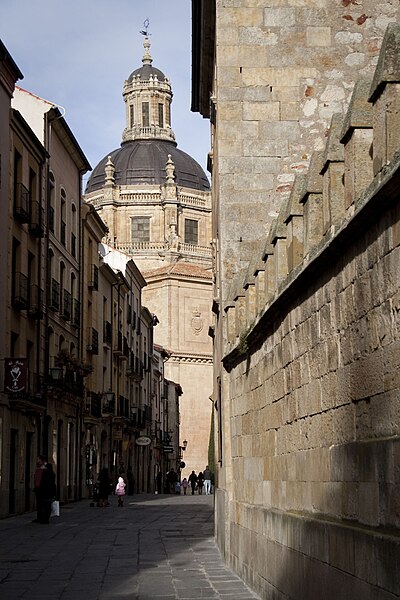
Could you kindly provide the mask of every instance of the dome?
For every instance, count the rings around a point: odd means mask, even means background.
[[[119,148],[108,154],[102,159],[94,169],[88,181],[85,192],[87,194],[101,189],[105,183],[105,168],[109,155],[115,168],[115,185],[158,185],[166,183],[166,164],[170,155],[175,167],[175,185],[202,191],[210,191],[210,185],[206,175],[200,165],[186,153],[178,149],[175,143],[162,140],[153,139],[151,140],[137,140],[125,143]]]
[[[141,67],[134,70],[128,78],[127,81],[130,83],[135,76],[140,75],[140,80],[144,81],[148,81],[150,79],[150,75],[154,76],[156,75],[159,81],[163,82],[166,78],[165,74],[160,70],[154,67],[150,64],[146,64]]]

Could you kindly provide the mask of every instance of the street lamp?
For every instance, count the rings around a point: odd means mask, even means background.
[[[59,381],[61,380],[63,375],[63,371],[62,367],[53,367],[49,369],[51,381]]]

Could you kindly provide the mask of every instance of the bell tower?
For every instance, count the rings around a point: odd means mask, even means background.
[[[172,89],[168,78],[158,69],[152,66],[153,60],[150,53],[150,43],[147,31],[145,31],[144,46],[143,64],[141,68],[135,70],[124,83],[123,95],[126,107],[126,126],[123,132],[122,143],[138,140],[145,140],[158,139],[175,143],[175,136],[171,128],[171,115]]]

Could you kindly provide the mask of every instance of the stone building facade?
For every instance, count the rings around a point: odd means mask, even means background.
[[[165,366],[165,376],[182,386],[179,446],[186,439],[188,448],[185,452],[186,474],[193,470],[203,470],[207,462],[211,426],[212,358],[212,347],[208,332],[211,323],[212,285],[212,241],[210,185],[204,172],[195,160],[178,148],[171,123],[172,86],[165,74],[153,65],[149,39],[145,36],[142,66],[134,70],[124,83],[123,94],[125,104],[126,126],[123,132],[121,146],[104,157],[94,169],[87,184],[85,200],[94,206],[110,231],[105,240],[109,247],[124,253],[135,261],[148,283],[143,290],[143,301],[157,316],[159,323],[155,331],[155,341],[169,351],[170,357]],[[178,458],[175,467],[179,468],[181,462]]]
[[[400,511],[398,502],[399,478],[399,265],[398,142],[399,38],[400,3],[301,1],[289,2],[194,1],[193,108],[211,119],[214,226],[213,236],[217,240],[214,342],[214,395],[217,457],[216,524],[217,540],[228,561],[265,599],[396,598],[400,593],[398,576]]]
[[[175,463],[179,456],[179,407],[180,385],[164,377],[164,361],[170,355],[161,348],[153,353],[153,331],[158,319],[142,302],[142,289],[147,283],[132,259],[114,249],[106,252],[100,242],[109,230],[93,206],[82,202],[82,175],[91,167],[62,114],[55,105],[14,85],[23,75],[0,40],[0,228],[0,269],[2,280],[0,299],[2,322],[0,326],[0,518],[34,510],[33,475],[38,454],[45,454],[54,467],[57,480],[57,497],[63,503],[91,497],[100,468],[108,465],[112,479],[131,468],[136,492],[154,492],[156,471],[169,465],[162,455],[163,438],[173,429],[176,441],[173,448]]]

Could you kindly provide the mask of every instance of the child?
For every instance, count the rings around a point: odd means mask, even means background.
[[[125,491],[126,485],[122,477],[120,475],[115,491],[115,493],[118,497],[118,507],[123,506],[123,496],[125,495]]]
[[[186,476],[182,481],[182,485],[184,493],[184,495],[186,495],[186,491],[188,487],[188,482]]]

